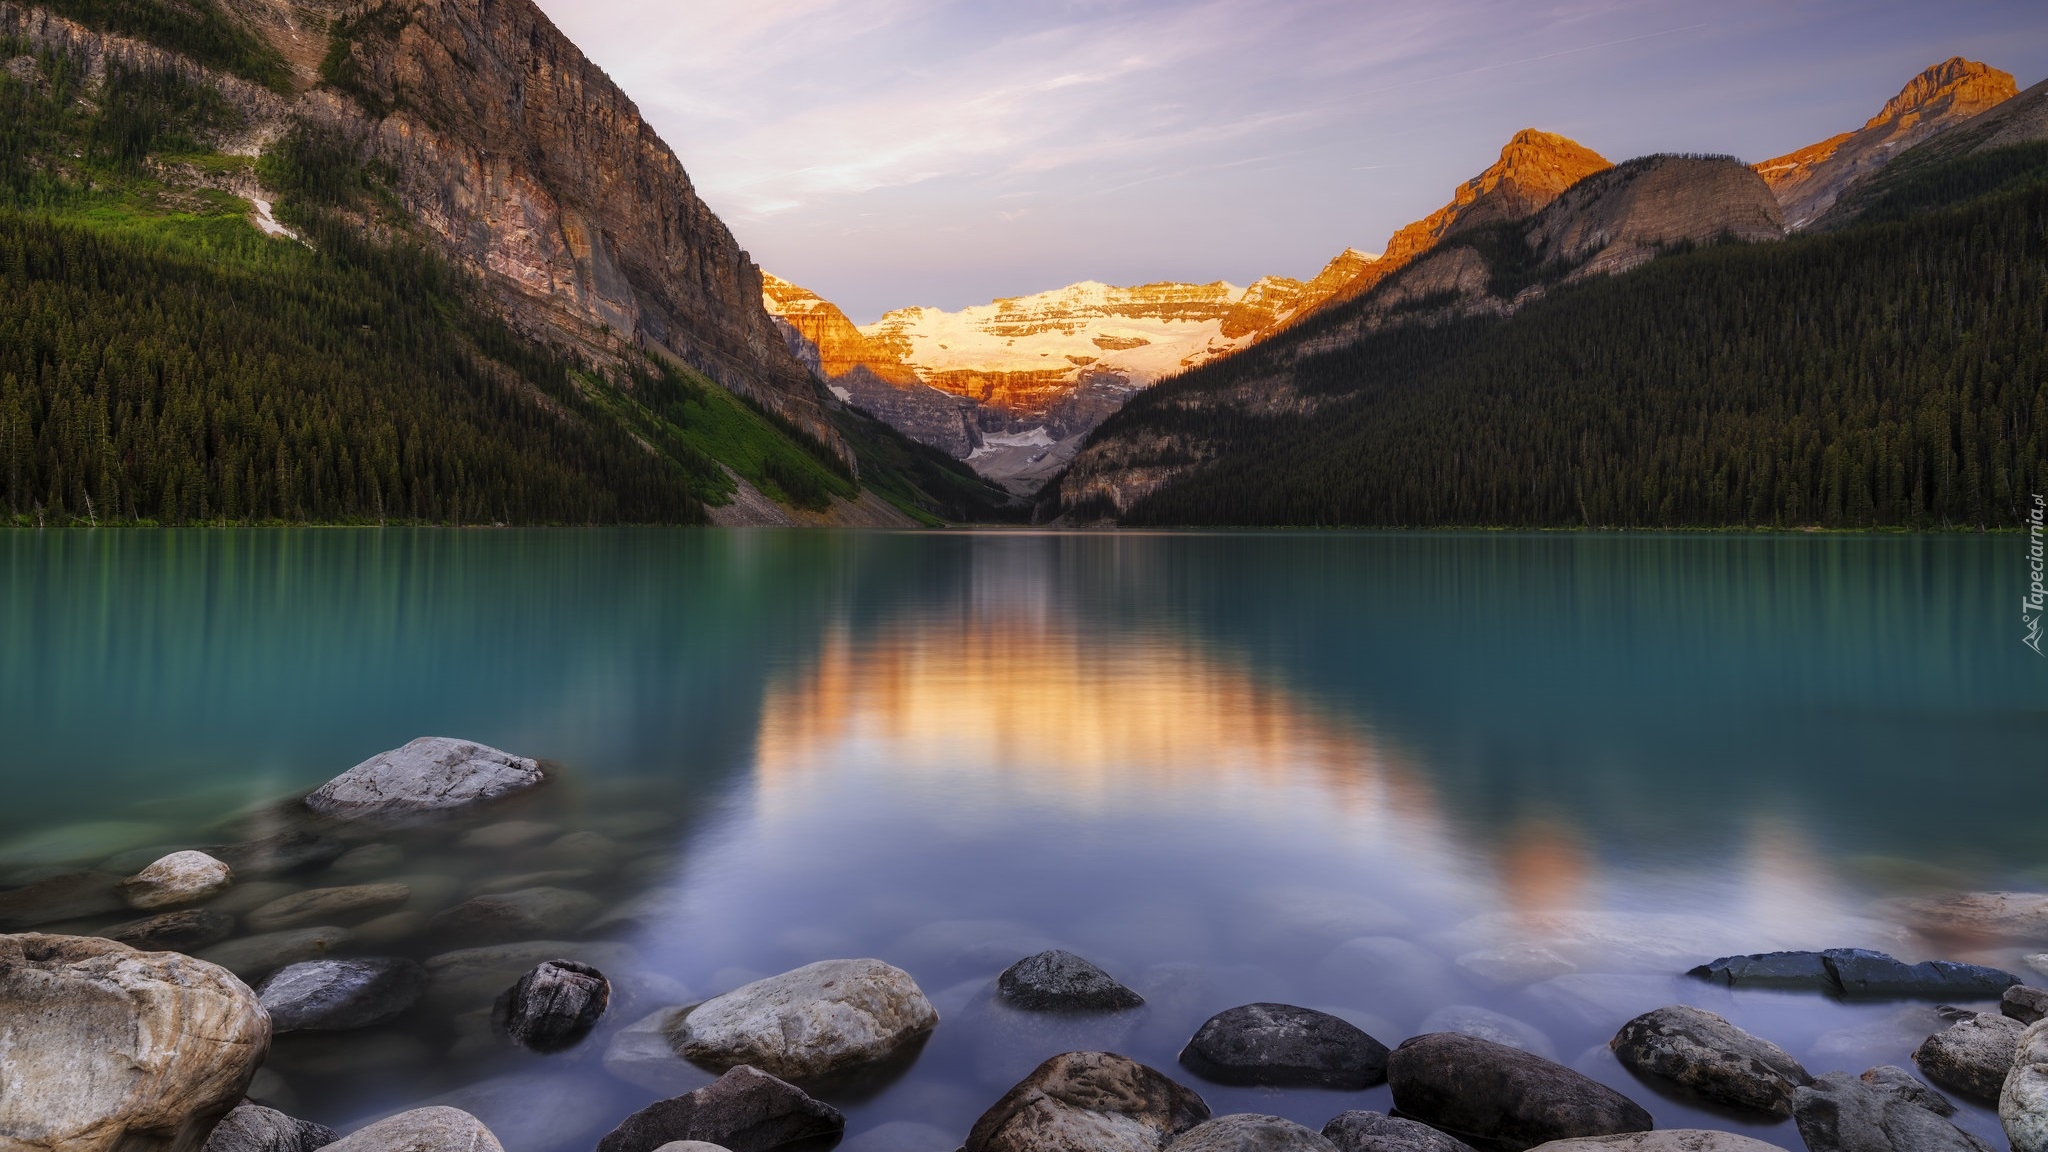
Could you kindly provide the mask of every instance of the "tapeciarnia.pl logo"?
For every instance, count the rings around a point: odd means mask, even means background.
[[[2048,569],[2048,561],[2044,561],[2044,519],[2048,519],[2048,500],[2036,493],[2029,519],[2029,559],[2031,580],[2028,594],[2023,603],[2023,620],[2026,630],[2023,643],[2039,655],[2048,656],[2042,649],[2042,640],[2044,611],[2048,611],[2048,588],[2044,588],[2044,569]]]

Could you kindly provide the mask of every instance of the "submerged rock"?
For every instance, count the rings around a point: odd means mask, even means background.
[[[411,889],[404,884],[385,883],[312,889],[291,894],[272,901],[248,913],[243,920],[249,929],[256,932],[271,932],[290,928],[339,922],[371,910],[402,904],[411,898]]]
[[[334,1131],[318,1124],[293,1118],[279,1111],[244,1100],[223,1118],[207,1139],[201,1152],[315,1152],[335,1142],[339,1137]]]
[[[1118,1011],[1142,1006],[1144,999],[1083,957],[1056,948],[1022,959],[1002,973],[998,981],[999,993],[1008,1004],[1029,1011]]]
[[[402,864],[405,858],[405,852],[395,844],[378,842],[363,845],[348,851],[334,861],[329,867],[329,871],[338,874],[370,874],[386,873]]]
[[[1338,1152],[1335,1146],[1322,1135],[1295,1122],[1274,1116],[1251,1114],[1232,1114],[1209,1120],[1179,1135],[1167,1147],[1170,1152]]]
[[[401,748],[378,754],[340,775],[306,797],[305,806],[322,815],[349,820],[402,818],[427,813],[444,812],[492,801],[542,784],[545,776],[537,762],[473,742],[437,737],[418,738]]]
[[[1622,1065],[1641,1076],[1665,1078],[1718,1104],[1789,1118],[1793,1090],[1813,1080],[1797,1060],[1777,1046],[1747,1033],[1716,1014],[1682,1005],[1659,1009],[1630,1020],[1609,1044]]]
[[[1996,998],[2009,986],[2020,983],[2019,978],[1996,968],[1950,961],[1931,961],[1909,965],[1881,952],[1864,949],[1834,949],[1818,952],[1781,952],[1725,957],[1691,969],[1690,975],[1731,986],[1812,990],[1849,998],[1939,998],[1963,1000]]]
[[[1333,1118],[1322,1128],[1322,1135],[1343,1152],[1476,1152],[1468,1144],[1422,1124],[1372,1111],[1347,1111]]]
[[[968,1152],[1157,1152],[1175,1137],[1210,1118],[1210,1110],[1200,1096],[1153,1069],[1122,1056],[1096,1052],[1076,1052],[1053,1057],[1015,1086],[974,1124],[962,1150]]]
[[[540,887],[473,897],[436,915],[429,923],[430,931],[445,938],[482,944],[562,935],[579,929],[597,913],[602,904],[595,896],[569,889]]]
[[[542,1053],[561,1051],[581,1041],[604,1015],[611,998],[611,984],[597,968],[570,960],[550,960],[535,967],[502,995],[494,1006],[493,1025],[520,1046]]]
[[[427,972],[417,962],[400,958],[330,959],[292,964],[275,973],[257,990],[264,1007],[271,1013],[275,1032],[352,1030],[395,1020],[419,1002],[426,988]]]
[[[1993,1152],[1989,1147],[1932,1111],[1845,1073],[1827,1073],[1793,1092],[1793,1113],[1796,1127],[1810,1152]]]
[[[747,985],[703,1003],[689,1012],[670,1037],[677,1053],[714,1069],[747,1064],[776,1076],[811,1077],[885,1059],[929,1034],[939,1021],[937,1013],[910,975],[876,959],[824,961]]]
[[[539,940],[456,950],[432,956],[425,963],[429,973],[428,1001],[441,1008],[490,1007],[504,990],[537,965],[553,959],[572,959],[604,970],[616,980],[619,973],[639,967],[639,956],[631,947],[618,943]]]
[[[234,874],[228,865],[200,851],[180,851],[161,857],[122,883],[123,894],[130,907],[140,910],[151,910],[202,900],[230,887]]]
[[[51,877],[24,886],[0,890],[0,930],[22,929],[128,910],[128,905],[120,889],[121,877],[101,872],[75,872]]]
[[[1569,1068],[1513,1048],[1457,1033],[1435,1033],[1407,1039],[1391,1053],[1387,1070],[1395,1104],[1402,1114],[1441,1128],[1510,1148],[1525,1149],[1551,1140],[1649,1131],[1654,1126],[1650,1114],[1629,1098]]]
[[[197,1148],[217,1121],[240,1099],[269,1047],[270,1023],[253,993],[222,968],[171,952],[144,953],[105,939],[28,934],[0,938],[0,1053],[5,1053],[4,1091],[0,1091],[0,1136],[11,1147],[59,1152],[141,1152]]]
[[[520,820],[502,822],[475,829],[465,834],[457,840],[456,847],[468,849],[499,850],[526,847],[560,835],[561,827],[557,824]]]
[[[1998,1102],[2000,1120],[2014,1152],[2048,1152],[2048,1024],[2037,1022],[2025,1029],[2020,1038],[2013,1063],[2002,1086]]]
[[[235,923],[233,917],[205,909],[187,909],[161,914],[121,924],[99,933],[102,937],[145,951],[165,951],[194,952],[225,940],[233,934]]]
[[[2020,1036],[2027,1026],[1999,1014],[1979,1013],[1968,1016],[1945,1031],[1932,1035],[1913,1054],[1913,1060],[1932,1083],[1973,1099],[1986,1102],[1997,1102],[2008,1071],[2012,1068]]]
[[[317,959],[346,948],[354,941],[348,930],[329,925],[267,934],[232,940],[201,951],[199,958],[227,969],[243,980],[256,980],[288,965]]]
[[[206,853],[229,865],[238,878],[255,878],[281,875],[330,863],[346,853],[349,847],[339,840],[302,831],[288,831],[263,838],[207,848]]]
[[[404,1112],[369,1125],[328,1146],[334,1152],[503,1152],[502,1146],[492,1132],[475,1117],[455,1108],[436,1106]]]
[[[676,1141],[700,1141],[714,1144],[733,1152],[766,1152],[801,1140],[834,1138],[844,1130],[845,1119],[836,1109],[812,1098],[797,1087],[757,1069],[744,1066],[731,1069],[710,1086],[648,1106],[630,1116],[600,1142],[596,1152],[650,1152]]]
[[[1355,1025],[1330,1014],[1284,1004],[1256,1003],[1226,1010],[1204,1022],[1180,1054],[1179,1062],[1200,1077],[1217,1083],[1239,1085],[1308,1086],[1359,1090],[1385,1081],[1389,1049]]]

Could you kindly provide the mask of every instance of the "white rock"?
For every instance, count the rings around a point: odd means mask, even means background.
[[[144,953],[105,939],[27,934],[0,938],[0,1148],[54,1152],[142,1152],[198,1148],[214,1124],[239,1101],[270,1047],[270,1021],[253,992],[221,967],[172,952]]]
[[[306,798],[306,806],[319,813],[345,819],[393,817],[461,808],[520,792],[542,783],[544,775],[537,762],[472,742],[429,736],[370,758],[327,783]]]
[[[2013,1065],[2004,1082],[1999,1101],[1999,1116],[2014,1152],[2048,1152],[2048,1020],[2029,1025],[2021,1036]]]
[[[503,1152],[502,1146],[492,1132],[473,1116],[456,1108],[436,1106],[401,1113],[369,1125],[328,1146],[334,1152]]]
[[[226,889],[232,883],[233,875],[228,865],[200,851],[178,851],[158,859],[123,883],[123,894],[129,905],[137,909],[154,909],[198,901]]]
[[[909,974],[876,959],[824,961],[753,983],[699,1005],[680,1021],[670,1038],[675,1051],[686,1058],[712,1067],[752,1066],[780,1078],[808,1077],[883,1059],[932,1031],[939,1015]]]

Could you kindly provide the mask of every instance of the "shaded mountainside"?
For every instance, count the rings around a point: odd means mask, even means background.
[[[16,522],[147,521],[703,522],[828,522],[889,523],[1003,517],[1008,498],[840,407],[792,354],[760,302],[760,274],[691,189],[681,166],[615,87],[524,1],[423,0],[370,7],[259,0],[55,0],[55,11],[0,0],[0,99],[10,112],[0,134],[0,222],[17,253],[6,269],[31,305],[8,315],[11,339],[0,347],[0,439],[10,446],[3,499]],[[857,438],[879,459],[871,470],[852,447]]]
[[[1713,243],[1703,232],[1750,223],[1764,237],[1775,227],[1753,185],[1744,199],[1731,161],[1653,158],[1587,179],[1525,225],[1483,229],[1437,253],[1475,268],[1465,287],[1539,287],[1511,315],[1441,304],[1431,322],[1374,327],[1367,320],[1402,277],[1246,354],[1163,383],[1104,424],[1047,501],[1044,513],[1133,524],[1454,526],[2013,526],[2048,474],[2048,145],[2003,148],[1930,167],[1894,219],[1769,244]],[[1619,276],[1581,276],[1613,248],[1666,250],[1664,257]],[[1987,195],[1966,169],[1989,163],[2005,174]],[[1703,215],[1684,190],[1712,186]]]

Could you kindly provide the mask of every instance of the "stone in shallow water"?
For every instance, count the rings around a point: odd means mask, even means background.
[[[127,910],[128,906],[119,888],[121,878],[112,874],[97,872],[80,872],[55,876],[23,886],[0,891],[0,930],[20,929]]]
[[[396,1019],[418,1003],[426,988],[426,972],[418,963],[404,958],[321,959],[289,965],[272,975],[258,990],[259,998],[271,1015],[276,1033],[302,1030],[337,1031],[367,1027]]]
[[[233,917],[206,909],[183,909],[124,923],[105,930],[99,935],[144,951],[165,951],[194,952],[225,940],[233,934],[235,923]]]
[[[224,863],[199,851],[173,852],[153,862],[123,883],[123,893],[128,905],[139,910],[151,910],[199,901],[226,889],[233,882],[232,870]]]
[[[598,968],[568,960],[551,960],[536,966],[500,997],[493,1008],[493,1027],[521,1046],[542,1053],[561,1051],[583,1040],[605,1013],[611,998],[611,985]]]
[[[1295,1122],[1274,1116],[1251,1114],[1231,1114],[1206,1121],[1175,1138],[1167,1147],[1170,1152],[1338,1152],[1335,1146],[1322,1135]]]
[[[346,853],[349,847],[339,840],[302,831],[288,831],[263,838],[206,848],[206,853],[227,864],[239,878],[255,878],[281,875],[330,863]]]
[[[335,1142],[339,1138],[334,1131],[323,1126],[294,1118],[274,1109],[244,1101],[223,1118],[207,1139],[201,1152],[314,1152]]]
[[[1901,922],[1929,936],[1975,941],[2048,942],[2048,894],[2004,892],[1968,892],[1936,897],[1910,898],[1891,902],[1887,907]]]
[[[845,1119],[837,1110],[810,1097],[796,1087],[750,1066],[730,1069],[715,1083],[684,1095],[652,1104],[627,1118],[598,1144],[597,1152],[650,1152],[674,1141],[705,1141],[736,1152],[766,1152],[801,1140],[834,1138],[844,1130]]]
[[[1119,1011],[1142,1006],[1143,998],[1108,975],[1105,971],[1074,953],[1054,949],[1022,959],[1001,974],[998,981],[999,993],[1008,1004],[1029,1011],[1068,1012]]]
[[[387,883],[313,889],[284,896],[248,913],[244,919],[246,926],[254,932],[269,932],[310,925],[340,922],[374,909],[387,908],[406,902],[411,896],[411,889],[405,885]]]
[[[371,843],[349,850],[331,864],[329,870],[338,874],[373,875],[390,871],[403,863],[406,854],[397,845],[385,843]]]
[[[1405,1115],[1449,1131],[1512,1148],[1528,1148],[1550,1140],[1649,1131],[1654,1126],[1650,1114],[1627,1097],[1571,1069],[1520,1050],[1458,1033],[1439,1033],[1409,1038],[1392,1052],[1387,1066],[1395,1106]]]
[[[714,1069],[746,1064],[777,1076],[812,1077],[885,1059],[928,1035],[939,1021],[935,1010],[910,975],[876,959],[824,961],[746,985],[695,1007],[670,1037],[678,1054]]]
[[[1322,1130],[1322,1135],[1343,1152],[1474,1152],[1470,1145],[1422,1124],[1372,1111],[1347,1111],[1331,1119]]]
[[[1669,1130],[1613,1136],[1555,1141],[1541,1145],[1533,1152],[1784,1152],[1779,1146],[1728,1132],[1694,1129]]]
[[[1998,1104],[1999,1117],[2014,1152],[2048,1152],[2048,1024],[2037,1022],[2024,1031],[2017,1046],[2014,1063],[2004,1082]]]
[[[1760,988],[1806,989],[1852,998],[1919,998],[1996,999],[2006,987],[2020,983],[2018,977],[1991,967],[1947,961],[1931,961],[1909,965],[1879,951],[1847,948],[1813,952],[1781,952],[1725,957],[1692,969],[1689,974],[1725,985]]]
[[[639,955],[632,948],[618,943],[541,940],[457,950],[432,956],[425,962],[430,976],[427,1002],[443,1010],[491,1006],[502,992],[532,968],[551,959],[569,959],[588,964],[614,975],[640,967]]]
[[[1965,1018],[1944,1031],[1931,1035],[1913,1054],[1914,1061],[1931,1082],[1975,1100],[1995,1103],[2014,1061],[2019,1039],[2026,1026],[2001,1015],[1980,1012]]]
[[[569,889],[538,887],[497,894],[473,897],[434,916],[429,929],[447,939],[482,944],[561,935],[578,929],[594,917],[602,904],[595,896]]]
[[[1076,1052],[1052,1057],[1012,1089],[974,1124],[962,1152],[1157,1152],[1173,1138],[1210,1118],[1210,1109],[1199,1095],[1151,1068],[1114,1053]]]
[[[473,1116],[454,1108],[428,1106],[384,1119],[359,1130],[328,1146],[334,1152],[504,1152],[501,1144],[490,1130]]]
[[[1777,1046],[1748,1033],[1715,1014],[1679,1004],[1649,1012],[1626,1023],[1610,1044],[1621,1063],[1640,1076],[1666,1079],[1720,1105],[1789,1118],[1791,1092],[1813,1080],[1797,1060]]]
[[[1720,984],[1753,988],[1774,988],[1831,992],[1840,991],[1819,952],[1788,951],[1724,957],[1693,968],[1688,974]]]
[[[1825,1073],[1793,1093],[1793,1114],[1798,1131],[1810,1152],[1992,1152],[1986,1145],[1935,1113],[1844,1072]]]
[[[2001,1013],[2024,1024],[2031,1024],[2048,1016],[2048,991],[2021,985],[2015,985],[2006,989],[2001,998]]]
[[[349,946],[354,939],[347,929],[325,926],[280,932],[232,940],[201,951],[198,958],[220,965],[244,980],[258,979],[288,965],[320,958]]]
[[[1555,1046],[1544,1032],[1523,1021],[1483,1007],[1472,1005],[1454,1005],[1436,1010],[1425,1017],[1418,1029],[1418,1034],[1437,1032],[1457,1032],[1478,1037],[1533,1053],[1548,1059],[1557,1059]]]
[[[1389,1050],[1373,1037],[1348,1022],[1330,1014],[1284,1004],[1258,1003],[1225,1010],[1204,1022],[1179,1056],[1180,1063],[1202,1078],[1226,1085],[1310,1086],[1360,1090],[1385,1081]]]
[[[515,820],[497,823],[472,830],[457,840],[457,847],[470,849],[497,850],[525,847],[558,836],[562,828],[556,824],[532,821]]]
[[[345,820],[387,820],[460,809],[525,791],[542,783],[545,776],[537,762],[473,742],[439,737],[424,737],[364,761],[307,796],[305,806],[322,815]]]
[[[1880,1066],[1865,1070],[1859,1078],[1864,1083],[1904,1101],[1917,1105],[1944,1117],[1953,1116],[1957,1110],[1956,1105],[1945,1096],[1920,1080],[1907,1070],[1896,1066]]]

